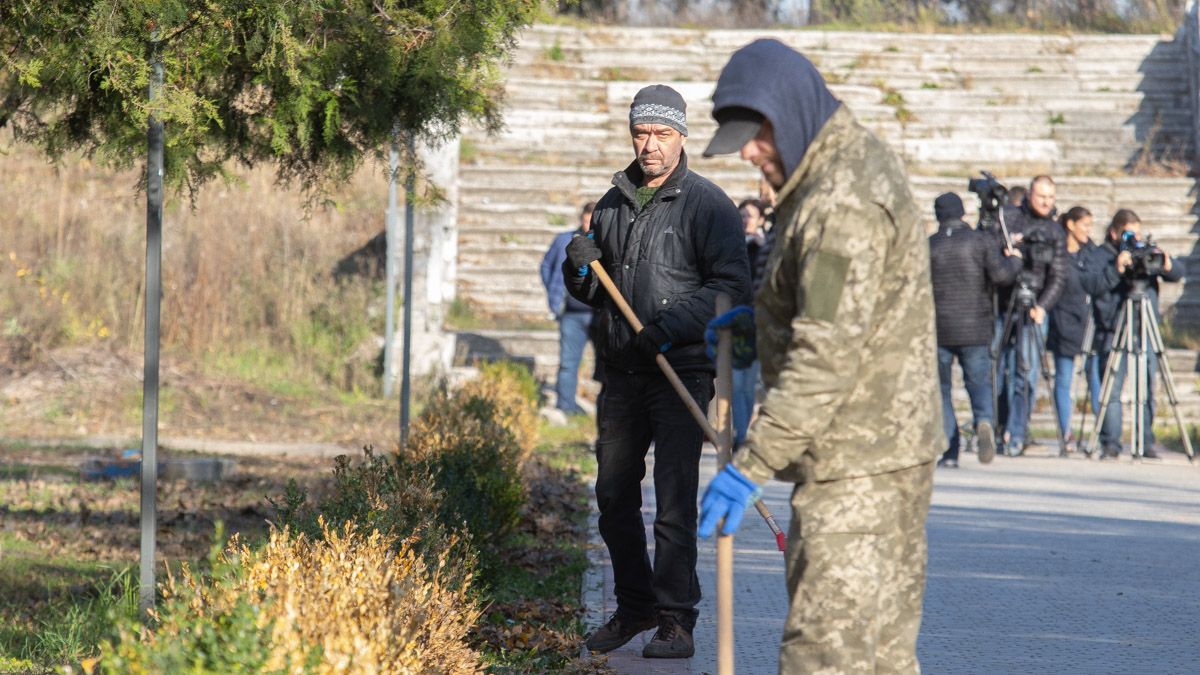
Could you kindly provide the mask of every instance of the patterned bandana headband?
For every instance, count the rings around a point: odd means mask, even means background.
[[[634,98],[630,109],[629,122],[631,127],[640,124],[662,124],[673,128],[683,135],[687,137],[686,104],[681,95],[673,89],[664,85],[651,85],[640,90]]]

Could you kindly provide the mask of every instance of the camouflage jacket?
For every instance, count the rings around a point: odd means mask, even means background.
[[[926,233],[899,161],[891,149],[860,125],[844,106],[828,120],[778,195],[777,236],[756,301],[757,341],[767,395],[746,443],[733,461],[736,467],[758,483],[773,477],[794,482],[834,480],[889,472],[930,462],[945,449],[936,358],[935,324]]]

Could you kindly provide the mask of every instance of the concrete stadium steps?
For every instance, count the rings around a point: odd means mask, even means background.
[[[608,189],[611,172],[599,167],[564,167],[536,165],[471,165],[462,167],[463,202],[460,207],[459,278],[464,295],[480,302],[488,311],[540,318],[545,314],[544,297],[537,270],[550,240],[557,234],[575,227],[578,201],[565,202],[571,197],[596,199]],[[1184,260],[1192,270],[1200,270],[1200,252],[1194,218],[1188,216],[1196,202],[1191,179],[1099,178],[1066,177],[1059,181],[1059,204],[1062,211],[1078,203],[1086,206],[1097,216],[1096,237],[1117,208],[1133,208],[1142,217],[1145,228],[1165,250]],[[929,206],[941,192],[954,191],[962,196],[971,222],[977,217],[977,199],[965,190],[966,177],[937,177],[915,176],[910,179],[916,201]],[[745,167],[715,168],[710,172],[704,165],[696,167],[737,198],[754,194],[758,177]],[[1185,298],[1180,284],[1164,284],[1161,296],[1167,306],[1179,302],[1176,312],[1195,317],[1200,309],[1200,299]],[[936,227],[931,207],[923,210],[928,230]],[[1027,184],[1028,176],[1005,178],[1010,186]],[[514,187],[513,174],[522,176],[527,188]]]
[[[1197,244],[1196,196],[1192,179],[1120,177],[1145,149],[1175,160],[1191,150],[1190,116],[1181,42],[1165,36],[943,35],[802,31],[710,31],[539,26],[526,31],[506,73],[506,128],[493,137],[471,129],[464,134],[459,211],[460,293],[487,312],[532,318],[544,316],[537,266],[552,236],[575,226],[579,204],[607,191],[613,173],[631,161],[626,117],[632,93],[651,82],[666,82],[679,89],[689,103],[691,166],[723,187],[734,200],[757,193],[758,174],[734,157],[703,159],[697,153],[715,129],[709,111],[713,82],[732,51],[760,36],[775,36],[807,53],[826,76],[832,88],[862,122],[899,151],[909,169],[915,196],[932,228],[932,199],[948,189],[962,194],[972,221],[977,200],[965,190],[966,178],[988,168],[1011,186],[1027,183],[1030,174],[1048,172],[1059,180],[1060,209],[1083,203],[1097,215],[1097,236],[1117,207],[1134,208],[1162,246],[1188,262],[1200,280],[1200,248]],[[1164,286],[1163,297],[1182,321],[1200,324],[1200,293]],[[655,53],[652,64],[636,46],[653,42]]]
[[[1169,110],[1186,97],[1186,81],[1178,76],[1182,44],[1159,36],[913,35],[854,33],[725,31],[700,33],[684,31],[667,35],[655,30],[655,61],[647,67],[641,51],[628,47],[648,37],[645,31],[615,29],[586,31],[547,27],[530,31],[520,57],[513,64],[513,73],[522,74],[525,67],[542,76],[547,66],[580,79],[644,80],[711,83],[732,50],[756,37],[772,35],[804,50],[835,85],[842,83],[900,91],[910,108],[921,103],[922,89],[937,85],[939,93],[975,98],[999,93],[998,102],[1018,104],[1050,96],[1055,110],[1121,109],[1122,103],[1140,105],[1148,99]],[[549,61],[555,44],[560,61]],[[852,106],[857,100],[839,92]]]
[[[558,366],[558,335],[556,331],[540,330],[519,331],[511,330],[477,330],[475,331],[459,331],[455,334],[456,344],[456,358],[464,360],[468,366],[472,360],[479,359],[487,361],[515,358],[527,359],[531,358],[535,376],[545,381],[553,382]]]

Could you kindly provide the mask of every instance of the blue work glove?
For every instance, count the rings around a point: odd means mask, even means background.
[[[709,358],[715,362],[718,339],[718,329],[731,328],[732,338],[733,368],[741,369],[750,367],[757,357],[754,313],[753,308],[748,305],[740,305],[709,321],[705,332],[706,352]]]
[[[742,520],[747,507],[757,501],[761,494],[759,487],[742,473],[730,462],[717,474],[707,487],[701,505],[700,523],[698,532],[699,536],[706,538],[712,535],[719,521],[724,518],[721,534],[726,535],[733,534]]]

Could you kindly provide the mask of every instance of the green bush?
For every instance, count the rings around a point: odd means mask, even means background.
[[[211,568],[209,574],[197,578],[185,564],[181,580],[170,574],[160,588],[162,597],[154,614],[154,630],[148,630],[133,616],[116,623],[113,639],[101,642],[99,663],[83,662],[85,672],[97,671],[109,675],[164,673],[247,673],[272,672],[265,668],[271,655],[271,625],[262,623],[259,609],[246,594],[237,593],[237,589],[244,580],[245,572],[238,560],[221,556],[219,546],[215,545],[208,558]],[[215,537],[219,541],[223,536],[223,530],[219,524]]]
[[[537,440],[536,400],[538,387],[528,371],[514,364],[498,363],[484,366],[479,377],[452,391],[444,386],[435,392],[412,426],[407,447],[393,455],[379,455],[368,448],[362,461],[352,464],[346,456],[337,459],[331,493],[317,505],[308,505],[306,495],[293,485],[281,500],[274,502],[280,514],[280,523],[315,539],[321,536],[320,518],[337,528],[347,523],[403,538],[418,537],[423,555],[438,554],[451,545],[457,548],[455,559],[476,570],[479,580],[486,585],[499,577],[501,552],[517,526],[526,497],[521,468]]]
[[[494,579],[500,550],[518,522],[525,495],[520,472],[521,459],[524,452],[514,433],[502,423],[497,401],[465,390],[450,393],[444,390],[437,392],[413,427],[408,446],[395,458],[401,473],[409,477],[427,477],[441,497],[435,516],[444,529],[468,532],[480,561],[480,577],[485,583]]]

